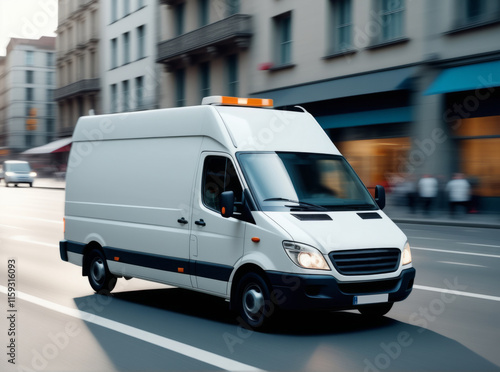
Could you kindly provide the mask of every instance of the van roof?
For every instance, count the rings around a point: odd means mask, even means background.
[[[229,106],[202,105],[187,107],[163,109],[116,114],[80,117],[73,135],[73,142],[81,142],[143,138],[182,137],[199,136],[210,137],[232,151],[293,151],[306,152],[339,153],[324,131],[309,113],[260,108]]]

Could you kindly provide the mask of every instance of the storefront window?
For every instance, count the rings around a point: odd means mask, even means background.
[[[336,143],[337,147],[346,158],[367,187],[372,187],[378,184],[386,186],[390,186],[407,175],[405,165],[408,151],[412,148],[409,136],[400,138],[374,139],[364,140],[348,141]]]
[[[469,180],[473,181],[475,192],[478,196],[491,197],[500,197],[500,116],[492,116],[490,117],[484,117],[460,120],[453,124],[454,135],[459,142],[460,169],[466,176]]]

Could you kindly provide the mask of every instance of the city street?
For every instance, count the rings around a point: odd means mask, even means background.
[[[412,246],[413,264],[417,271],[414,290],[407,300],[396,304],[386,316],[379,320],[367,320],[356,311],[328,313],[285,313],[270,333],[257,333],[242,328],[223,300],[138,279],[120,279],[111,296],[95,295],[86,278],[81,276],[81,268],[62,261],[59,255],[59,242],[63,237],[64,191],[21,186],[7,188],[0,183],[0,371],[207,371],[216,370],[249,371],[255,370],[284,371],[500,371],[500,269],[500,229],[406,224],[399,225],[407,235]]]

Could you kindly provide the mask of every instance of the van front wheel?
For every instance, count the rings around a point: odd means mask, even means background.
[[[89,265],[88,276],[91,287],[98,293],[106,294],[112,291],[116,285],[117,279],[114,275],[110,273],[106,263],[106,259],[100,251],[96,249],[90,252],[89,261],[88,259]]]
[[[260,275],[250,272],[243,276],[239,283],[237,301],[239,314],[242,319],[251,329],[258,330],[263,330],[268,326],[272,317],[276,310],[276,305],[272,302],[269,288],[265,280]]]

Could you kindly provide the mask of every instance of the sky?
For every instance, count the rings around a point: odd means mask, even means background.
[[[57,28],[57,0],[0,0],[0,56],[5,56],[6,52],[6,47],[11,37],[37,39],[43,36],[56,36],[55,31]]]

